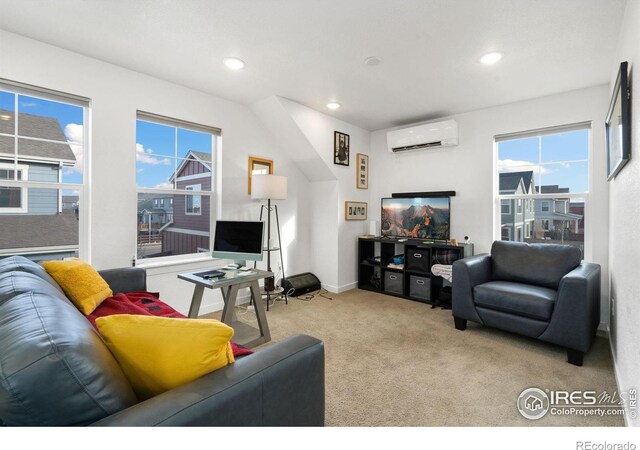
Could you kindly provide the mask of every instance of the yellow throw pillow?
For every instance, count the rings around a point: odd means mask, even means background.
[[[131,384],[139,399],[144,400],[189,382],[197,378],[234,362],[230,340],[233,335],[233,329],[219,321],[212,319],[196,319],[174,318],[123,314],[96,318],[96,324],[108,347],[114,355]]]
[[[70,260],[50,261],[43,262],[43,267],[61,287],[67,296],[81,312],[87,315],[91,314],[105,299],[113,295],[113,293],[108,284],[92,266],[79,259],[75,258]]]

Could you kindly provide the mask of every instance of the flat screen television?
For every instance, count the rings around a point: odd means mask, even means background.
[[[415,198],[381,198],[381,235],[388,237],[445,240],[450,240],[450,197],[417,197]]]
[[[212,256],[215,258],[230,259],[244,265],[244,261],[248,260],[261,261],[263,258],[262,248],[264,231],[264,222],[260,221],[232,221],[218,220],[215,227]]]

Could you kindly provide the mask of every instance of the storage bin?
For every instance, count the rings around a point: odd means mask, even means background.
[[[388,293],[403,295],[403,274],[398,272],[385,271],[384,278],[384,291]]]
[[[416,271],[420,272],[429,273],[431,265],[430,262],[430,253],[429,249],[411,248],[406,249],[406,262],[405,266],[406,270],[412,271]]]
[[[431,294],[431,281],[429,277],[423,277],[419,276],[411,275],[409,279],[409,295],[412,297],[421,299],[426,300],[430,300]]]

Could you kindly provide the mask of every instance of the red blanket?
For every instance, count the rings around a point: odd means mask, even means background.
[[[98,330],[95,321],[98,317],[102,317],[117,314],[153,315],[156,316],[178,318],[187,318],[159,299],[159,293],[147,292],[131,292],[126,294],[120,293],[106,299],[87,317],[97,331]],[[231,345],[234,356],[250,355],[253,351],[238,344],[231,340]]]

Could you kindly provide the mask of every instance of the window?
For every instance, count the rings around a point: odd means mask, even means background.
[[[88,230],[86,209],[77,206],[87,200],[84,172],[84,166],[88,149],[88,141],[85,131],[89,115],[89,99],[0,79],[0,231],[0,258],[11,255],[23,255],[37,262],[68,257],[81,257],[89,260],[87,241]]]
[[[215,128],[138,111],[136,134],[136,164],[138,197],[136,258],[140,260],[149,258],[180,259],[187,257],[203,257],[202,253],[211,253],[211,226],[214,221],[212,203],[215,199],[214,179],[215,151],[221,131]],[[156,204],[155,209],[148,206]]]
[[[501,200],[501,214],[507,214],[507,215],[511,214],[511,200]]]
[[[185,214],[196,215],[201,215],[201,209],[202,197],[200,196],[193,195],[187,197],[186,202]],[[201,191],[201,185],[190,185],[185,187],[186,190],[195,191]]]
[[[541,211],[544,212],[549,212],[550,210],[550,202],[545,200],[541,201]]]
[[[499,201],[501,215],[505,214],[506,202],[516,201],[517,215],[513,217],[503,217],[499,223],[501,240],[522,240],[526,242],[559,243],[574,245],[584,251],[584,215],[588,200],[590,131],[590,122],[495,137],[498,156],[497,174],[499,182],[497,197]]]

